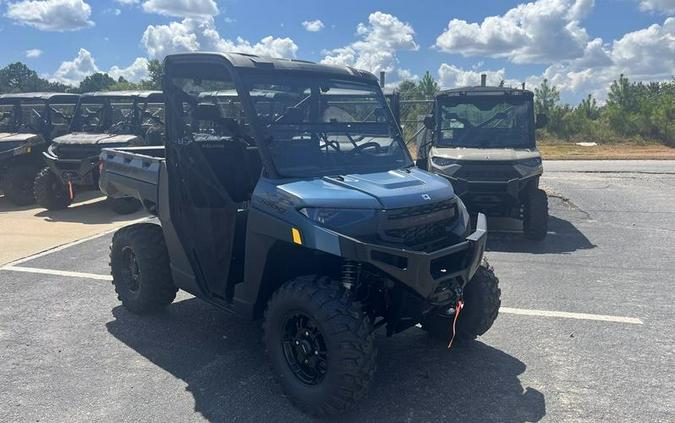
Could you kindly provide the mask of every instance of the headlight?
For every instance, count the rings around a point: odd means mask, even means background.
[[[303,208],[298,211],[308,218],[324,226],[331,228],[341,228],[370,220],[375,216],[376,211],[373,209],[347,209],[325,208]]]
[[[432,162],[437,166],[441,166],[443,167],[452,165],[457,163],[457,161],[455,160],[442,157],[438,157],[434,156],[433,158],[432,156]]]
[[[541,165],[542,161],[540,157],[535,157],[531,158],[518,161],[518,164],[523,166],[530,167],[537,167]]]

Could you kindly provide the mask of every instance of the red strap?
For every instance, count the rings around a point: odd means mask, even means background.
[[[68,182],[69,198],[71,202],[74,198],[74,195],[73,190],[72,183],[73,182],[69,181]]]
[[[455,338],[456,332],[456,323],[458,319],[460,313],[464,305],[463,301],[460,299],[458,299],[455,310],[455,313],[452,325],[452,336],[450,340],[448,345],[448,349],[450,349],[452,345]]]

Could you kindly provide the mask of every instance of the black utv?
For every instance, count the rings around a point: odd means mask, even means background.
[[[48,150],[44,154],[44,160],[48,166],[41,170],[34,182],[34,193],[39,205],[50,210],[67,208],[72,202],[77,191],[97,189],[99,172],[98,166],[101,149],[108,147],[162,145],[164,136],[164,113],[163,94],[158,91],[112,91],[88,93],[82,95],[76,107],[69,134],[54,139]],[[118,213],[127,214],[136,211],[141,207],[137,200],[129,198],[108,199],[111,208]]]
[[[535,128],[544,125],[546,121],[545,115],[539,115],[535,121],[532,91],[521,89],[486,86],[483,82],[481,86],[460,88],[443,91],[436,96],[433,116],[425,118],[426,136],[419,139],[418,164],[423,168],[446,177],[452,184],[456,193],[460,196],[472,214],[482,212],[488,216],[516,218],[522,220],[525,238],[540,240],[546,237],[548,220],[548,202],[546,192],[539,188],[539,179],[543,172],[542,161],[535,142]]]
[[[250,319],[264,319],[264,340],[272,365],[290,399],[305,412],[320,415],[343,412],[364,395],[376,369],[375,329],[385,327],[388,336],[420,324],[431,334],[448,342],[454,337],[453,322],[458,315],[456,336],[471,339],[488,331],[497,315],[501,297],[496,276],[483,259],[486,231],[485,217],[480,214],[475,232],[471,232],[468,213],[446,179],[416,168],[374,75],[351,68],[237,54],[191,53],[166,57],[163,89],[166,96],[166,147],[113,148],[102,151],[101,189],[109,196],[135,196],[162,224],[142,223],[121,228],[113,237],[110,260],[114,287],[123,305],[134,313],[153,312],[172,303],[179,288],[220,307]]]
[[[8,199],[15,204],[22,206],[34,203],[33,182],[42,165],[42,154],[53,138],[67,133],[79,95],[62,93],[20,93],[0,95],[0,188]]]

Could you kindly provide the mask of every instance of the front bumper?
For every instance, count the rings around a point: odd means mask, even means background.
[[[8,160],[14,158],[18,156],[22,156],[30,154],[34,150],[35,146],[27,144],[16,147],[0,151],[0,161]]]
[[[63,159],[58,157],[49,151],[45,151],[43,155],[46,163],[53,172],[65,183],[70,182],[75,185],[86,186],[92,185],[97,187],[98,175],[98,167],[99,157],[98,155],[86,157],[81,159]]]
[[[466,237],[464,241],[432,252],[415,251],[367,243],[338,234],[341,256],[348,259],[371,264],[405,285],[424,299],[431,299],[438,288],[446,282],[458,279],[460,287],[464,287],[473,276],[481,262],[485,247],[487,232],[486,217],[479,213],[475,232]]]

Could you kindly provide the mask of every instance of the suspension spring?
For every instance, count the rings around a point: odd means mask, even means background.
[[[344,260],[341,268],[342,284],[347,290],[351,290],[353,286],[357,283],[360,275],[361,267],[361,263],[350,260]]]

